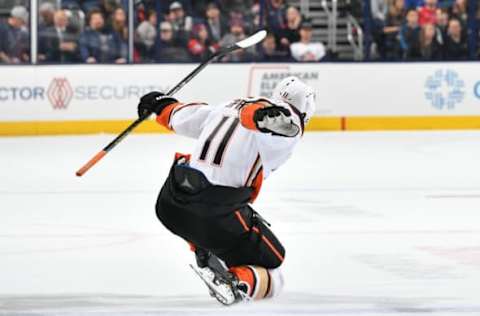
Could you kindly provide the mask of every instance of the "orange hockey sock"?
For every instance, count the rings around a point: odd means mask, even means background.
[[[252,299],[257,300],[271,297],[277,295],[283,284],[283,280],[277,269],[273,270],[268,270],[259,266],[238,266],[236,267],[230,268],[230,272],[234,273],[239,280],[239,288],[243,291]],[[272,272],[274,273],[272,278]]]

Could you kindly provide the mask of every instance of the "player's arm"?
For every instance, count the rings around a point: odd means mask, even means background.
[[[203,128],[203,123],[211,111],[211,108],[204,103],[197,103],[185,104],[181,103],[176,99],[172,97],[164,95],[163,93],[154,91],[147,94],[142,97],[138,106],[138,112],[139,116],[147,112],[151,112],[156,114],[156,121],[161,125],[179,134],[189,137],[198,138]]]
[[[239,116],[241,124],[246,128],[252,130],[273,135],[287,137],[294,137],[303,132],[302,118],[298,114],[293,111],[292,107],[280,104],[281,105],[274,104],[267,100],[263,99],[246,103],[239,111]]]

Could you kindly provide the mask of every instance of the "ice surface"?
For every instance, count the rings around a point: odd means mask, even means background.
[[[154,205],[157,193],[163,182],[175,151],[189,151],[193,141],[173,135],[132,136],[119,146],[82,178],[75,177],[74,171],[112,139],[112,135],[72,137],[0,138],[0,315],[247,315],[480,315],[480,132],[412,132],[408,133],[308,133],[290,161],[267,180],[255,208],[269,221],[287,249],[284,271],[286,286],[283,294],[275,300],[224,308],[209,297],[206,288],[187,266],[194,259],[185,243],[167,232],[155,218]]]

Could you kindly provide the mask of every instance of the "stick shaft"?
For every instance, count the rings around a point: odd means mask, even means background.
[[[166,95],[172,96],[185,86],[190,81],[210,63],[216,59],[235,50],[245,48],[250,45],[256,44],[256,42],[251,42],[245,43],[245,40],[225,48],[212,55],[198,66],[177,84],[166,93]],[[143,115],[133,122],[128,127],[91,159],[80,169],[76,173],[77,176],[82,176],[99,161],[110,151],[114,148],[141,123],[149,117],[152,113],[151,112]],[[263,37],[258,34],[259,32],[255,35],[258,41],[264,38],[266,33],[264,30],[260,32],[264,32]]]
[[[89,169],[104,157],[107,153],[107,152],[103,150],[99,152],[83,166],[76,172],[76,175],[80,177],[81,176],[86,173]]]
[[[91,159],[81,168],[75,174],[80,177],[82,176],[99,161],[109,152],[114,148],[127,136],[139,125],[151,115],[151,112],[143,115],[133,122],[122,132],[113,140]],[[192,79],[210,63],[217,58],[221,54],[215,54],[205,61],[198,66],[175,86],[167,92],[167,95],[172,95],[176,93],[181,89]]]

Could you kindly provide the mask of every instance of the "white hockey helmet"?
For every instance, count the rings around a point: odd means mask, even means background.
[[[304,122],[306,122],[314,115],[316,106],[315,103],[315,94],[313,89],[309,86],[304,83],[298,78],[293,76],[290,76],[283,79],[275,88],[272,95],[272,99],[283,101],[288,103],[292,105],[299,111],[305,114]]]

